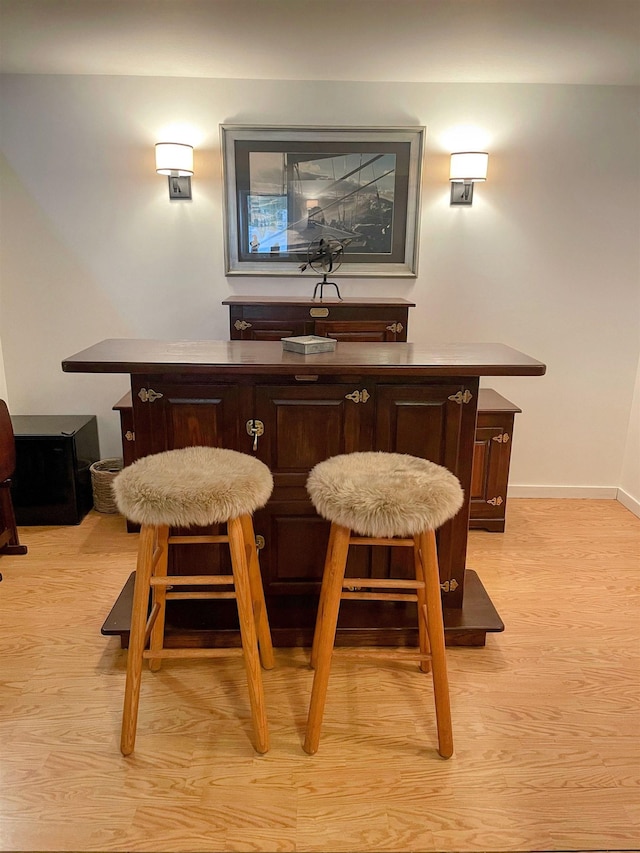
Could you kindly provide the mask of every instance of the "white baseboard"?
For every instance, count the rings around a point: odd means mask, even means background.
[[[508,498],[586,499],[617,500],[636,516],[640,517],[640,501],[620,488],[614,487],[586,487],[564,486],[525,486],[509,485],[508,490]]]
[[[589,487],[567,486],[553,486],[549,485],[539,486],[515,486],[509,485],[508,490],[508,497],[513,498],[570,498],[593,499],[607,499],[614,500],[618,498],[619,489],[615,487]]]
[[[635,515],[640,517],[640,501],[630,495],[622,489],[617,489],[617,500]]]

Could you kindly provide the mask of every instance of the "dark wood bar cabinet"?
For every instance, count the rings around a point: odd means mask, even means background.
[[[482,375],[539,376],[546,371],[543,363],[501,344],[444,344],[431,348],[414,344],[339,342],[334,352],[305,355],[284,351],[280,342],[106,340],[63,361],[63,371],[130,374],[137,456],[197,444],[228,447],[258,456],[273,471],[275,486],[270,502],[254,518],[274,643],[283,646],[303,646],[311,642],[329,525],[316,515],[305,493],[307,472],[318,462],[336,454],[362,450],[394,451],[425,457],[445,466],[458,475],[467,497],[463,510],[439,530],[438,541],[447,641],[451,644],[484,645],[487,632],[502,631],[504,626],[475,572],[465,565],[479,380]],[[341,612],[337,642],[352,645],[415,645],[415,616],[407,603],[383,602],[364,611],[353,602]],[[232,608],[212,607],[212,602],[174,602],[169,621],[177,643],[235,645],[239,641]],[[353,576],[404,577],[410,569],[395,549],[354,548],[347,571]],[[126,640],[126,589],[114,608],[111,631]],[[200,573],[219,570],[221,556],[210,546],[202,546]],[[193,567],[177,548],[171,571],[193,573]]]

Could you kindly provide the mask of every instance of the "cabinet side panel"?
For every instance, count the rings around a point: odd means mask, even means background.
[[[470,519],[472,527],[500,531],[504,529],[511,448],[513,433],[514,415],[512,411],[478,412],[475,440]]]

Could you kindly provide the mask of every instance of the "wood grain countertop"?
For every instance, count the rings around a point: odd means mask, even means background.
[[[66,372],[142,374],[155,373],[206,374],[230,373],[262,375],[328,375],[346,371],[372,375],[389,374],[411,376],[541,376],[547,368],[542,362],[506,345],[497,343],[444,343],[440,344],[339,342],[334,351],[307,355],[284,351],[281,342],[233,341],[180,341],[137,339],[106,339],[63,360],[62,369]]]

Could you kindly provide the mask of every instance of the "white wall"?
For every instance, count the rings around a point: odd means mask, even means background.
[[[419,277],[415,280],[345,279],[342,295],[398,295],[418,303],[410,316],[410,338],[416,341],[502,341],[548,363],[544,378],[508,378],[485,381],[523,407],[516,424],[511,482],[523,492],[614,496],[624,467],[639,350],[637,322],[640,294],[637,88],[484,84],[397,84],[9,75],[3,81],[1,177],[3,204],[0,340],[3,348],[7,383],[14,413],[98,413],[103,456],[119,452],[117,418],[109,408],[127,388],[126,377],[62,374],[61,359],[105,337],[227,338],[228,317],[220,302],[231,293],[312,294],[313,277],[272,279],[224,278],[219,124],[427,125],[427,145],[422,196]],[[450,208],[447,176],[451,129],[472,123],[484,134],[490,155],[488,183],[477,187],[472,209]],[[154,173],[153,144],[161,139],[162,129],[175,122],[187,122],[198,131],[192,203],[168,203],[166,179]]]

